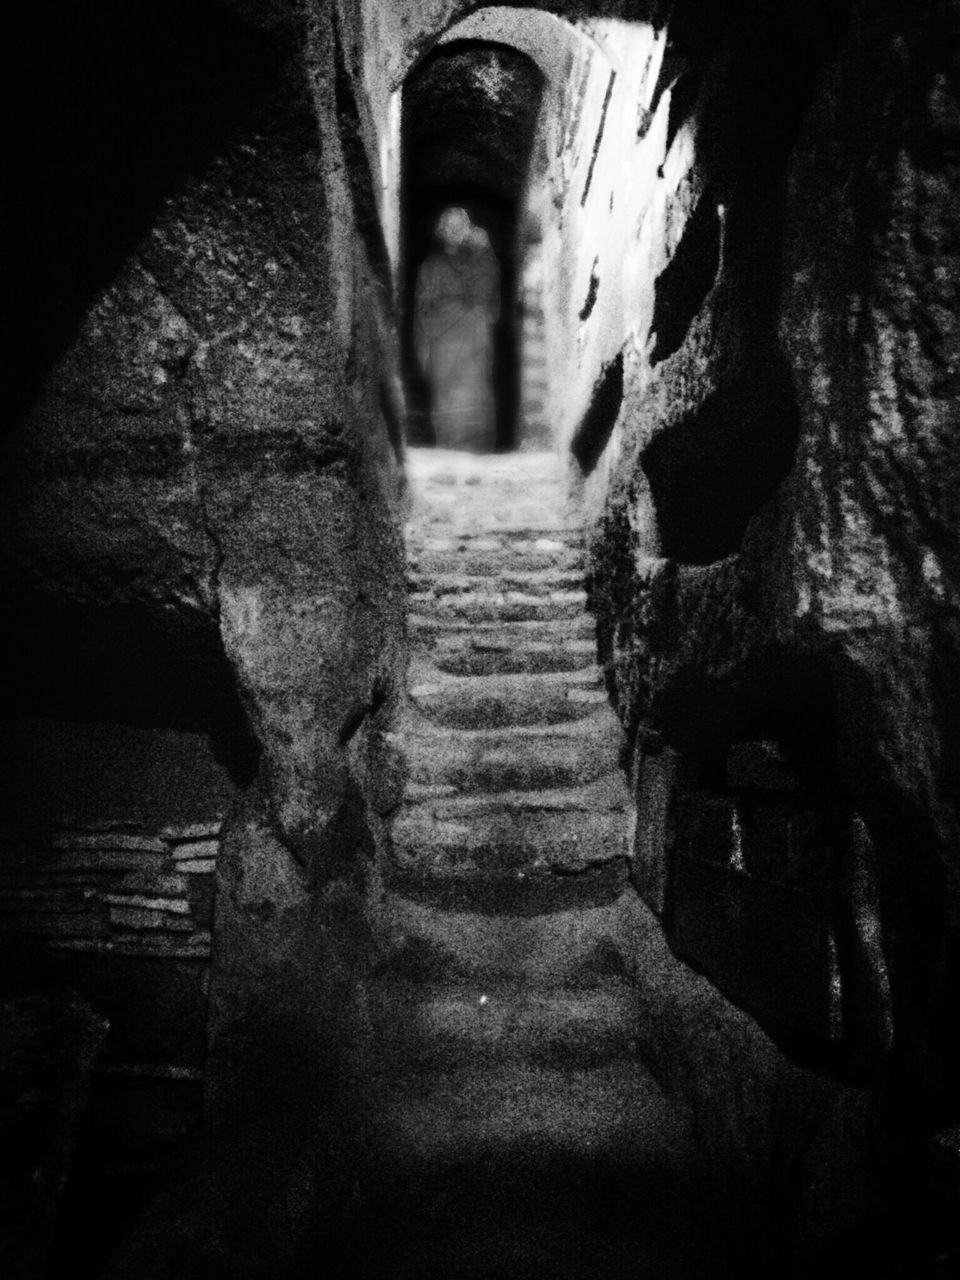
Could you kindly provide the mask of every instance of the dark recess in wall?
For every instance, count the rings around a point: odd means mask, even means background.
[[[676,125],[682,122],[682,115],[675,115],[674,105],[678,96],[683,100],[676,107],[676,112],[685,114],[702,81],[703,71],[711,59],[715,57],[730,16],[725,6],[705,6],[695,0],[679,0],[669,8],[667,41],[650,106],[651,115],[655,114],[664,93],[672,89],[670,123],[673,127],[670,138],[674,137]]]
[[[8,231],[5,249],[8,306],[15,321],[8,338],[6,395],[11,423],[33,402],[47,370],[73,336],[82,313],[148,227],[160,201],[186,174],[199,172],[235,129],[251,122],[267,108],[293,44],[290,32],[255,30],[215,0],[170,0],[162,6],[131,5],[123,0],[101,0],[95,5],[56,5],[54,18],[48,6],[21,7],[7,54],[25,94],[17,128],[10,131],[6,157]]]
[[[596,465],[608,441],[620,411],[623,397],[623,353],[621,350],[613,360],[602,368],[589,405],[571,443],[571,450],[584,474],[588,474]]]
[[[749,676],[728,680],[711,679],[694,670],[674,684],[657,704],[657,722],[670,728],[663,736],[667,744],[685,755],[695,785],[723,789],[726,754],[734,741],[773,740],[779,742],[792,766],[803,779],[805,789],[818,797],[835,799],[846,794],[839,776],[836,746],[837,705],[833,677],[828,664],[820,658],[802,657],[773,647],[754,654]],[[739,598],[742,605],[750,604],[748,584]]]
[[[0,715],[6,718],[32,717],[82,723],[109,723],[208,734],[216,756],[238,786],[246,785],[255,773],[258,752],[243,712],[232,673],[213,625],[195,618],[158,615],[134,606],[96,607],[58,599],[33,599],[17,604],[18,625],[8,652],[8,669],[14,674],[0,698]]]
[[[713,392],[692,416],[654,438],[640,459],[651,489],[657,515],[662,555],[683,563],[706,565],[737,551],[750,517],[769,499],[791,466],[800,421],[789,375],[776,351],[758,355],[755,373]]]
[[[665,360],[680,348],[689,329],[716,281],[720,263],[721,231],[719,214],[714,200],[705,194],[692,213],[673,256],[656,281],[652,330],[655,335],[655,345],[650,357],[652,365]]]
[[[695,68],[682,73],[672,87],[668,118],[666,149],[668,152],[679,129],[690,114],[696,101],[703,77],[701,68]]]

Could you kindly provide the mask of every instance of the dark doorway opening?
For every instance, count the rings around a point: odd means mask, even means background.
[[[517,303],[517,210],[526,185],[543,84],[543,75],[531,59],[509,46],[491,42],[453,41],[437,46],[409,76],[403,91],[402,178],[401,196],[403,355],[410,416],[409,443],[482,451],[509,451],[520,443]]]

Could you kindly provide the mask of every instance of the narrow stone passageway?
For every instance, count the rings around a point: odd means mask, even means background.
[[[0,714],[0,1271],[15,1280],[943,1280],[960,1274],[960,515],[960,364],[960,0],[855,0],[799,6],[689,0],[170,0],[79,3],[22,8],[23,125],[11,150],[12,413],[0,450],[0,587],[11,644]]]
[[[622,946],[630,802],[617,758],[620,731],[595,660],[594,622],[586,611],[580,524],[555,453],[485,456],[419,449],[408,460],[412,497],[408,526],[411,656],[408,701],[394,736],[410,763],[406,795],[392,830],[392,854],[386,874],[388,956],[370,992],[375,1042],[379,1047],[376,1093],[378,1173],[357,1234],[359,1273],[395,1277],[483,1276],[592,1278],[646,1275],[721,1276],[715,1257],[708,1266],[687,1108],[667,1099],[637,1050],[638,1003]],[[384,1169],[397,1171],[378,1196]]]

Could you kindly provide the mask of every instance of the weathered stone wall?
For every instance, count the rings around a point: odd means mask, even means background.
[[[802,426],[795,467],[783,496],[777,547],[781,572],[775,598],[777,637],[826,663],[835,689],[838,769],[876,845],[885,943],[892,970],[897,1046],[932,1091],[956,1088],[960,876],[956,773],[958,590],[953,569],[960,546],[957,497],[958,290],[960,142],[960,11],[954,3],[889,7],[879,15],[857,4],[839,56],[825,71],[788,176],[784,284],[779,330],[797,391]]]
[[[39,19],[32,36],[38,152],[26,160],[14,266],[20,343],[11,362],[19,420],[4,447],[0,585],[25,627],[7,709],[45,769],[77,719],[80,743],[137,741],[151,759],[129,789],[160,767],[174,783],[189,767],[218,794],[211,811],[119,814],[96,782],[71,814],[48,787],[38,812],[28,788],[10,800],[17,864],[5,903],[17,938],[72,952],[190,964],[190,997],[160,1023],[203,1016],[211,857],[184,857],[191,817],[218,823],[210,1113],[225,1129],[255,1113],[258,1127],[238,1145],[265,1176],[266,1221],[239,1196],[226,1213],[250,1267],[311,1216],[293,1151],[322,1164],[318,1118],[328,1083],[361,1068],[376,852],[403,773],[383,738],[402,680],[404,606],[398,468],[403,410],[390,312],[396,240],[397,95],[409,71],[472,5],[228,0],[136,13],[118,1],[99,16],[75,12],[49,51]],[[679,950],[781,1034],[832,1044],[842,1069],[880,1086],[888,1166],[912,1173],[917,1137],[957,1115],[956,557],[957,3],[851,3],[843,13],[674,5],[668,27],[654,5],[535,4],[574,24],[592,51],[556,78],[539,151],[546,202],[529,210],[553,257],[541,271],[562,441],[573,445],[594,517],[592,602],[637,803],[635,879]],[[196,1039],[181,1060],[137,1025],[130,1050],[199,1074]],[[45,914],[51,873],[82,887],[81,911],[61,891]]]
[[[528,191],[524,223],[535,230],[535,243],[526,248],[526,274],[539,282],[540,303],[544,313],[544,350],[548,366],[565,374],[550,380],[547,412],[556,446],[573,450],[589,470],[606,444],[619,412],[623,377],[623,347],[630,337],[649,328],[651,239],[658,234],[656,169],[665,154],[666,103],[654,102],[665,44],[665,32],[645,23],[621,24],[598,19],[590,23],[566,26],[565,59],[552,81],[541,116],[541,167]]]
[[[897,1085],[898,1103],[925,1109],[927,1125],[956,1112],[957,887],[955,757],[957,602],[949,568],[957,552],[956,468],[957,10],[953,4],[853,6],[843,20],[816,14],[718,29],[706,60],[672,28],[674,51],[692,75],[693,162],[670,260],[659,273],[647,357],[625,363],[623,407],[609,457],[610,482],[594,548],[594,595],[611,684],[621,712],[638,800],[637,881],[678,945],[739,999],[789,1032],[806,1031],[844,1046],[847,1067]]]
[[[94,15],[78,16],[57,52],[67,81],[94,119],[67,140],[96,146],[86,198],[95,205],[126,195],[127,222],[111,243],[76,243],[70,229],[60,270],[86,273],[86,299],[51,279],[44,303],[74,306],[77,327],[65,342],[41,316],[32,336],[46,339],[46,367],[23,390],[27,411],[6,444],[2,526],[3,584],[9,600],[42,621],[64,601],[108,650],[97,659],[135,692],[139,716],[153,671],[128,672],[137,659],[103,620],[133,618],[163,646],[194,636],[228,663],[247,723],[204,723],[240,788],[239,808],[226,819],[219,859],[213,980],[212,1101],[226,1107],[257,1084],[255,1060],[273,1080],[286,1044],[320,1055],[337,1030],[315,1014],[330,986],[350,982],[362,954],[353,937],[361,928],[384,797],[381,738],[403,671],[403,568],[398,522],[400,405],[393,375],[389,290],[361,201],[370,184],[361,153],[343,154],[357,109],[329,6],[270,5],[209,6],[122,18],[102,28]],[[54,228],[56,193],[36,177],[66,122],[54,113],[31,172],[49,203],[36,235]],[[175,728],[191,712],[155,699],[147,719],[156,729]],[[333,939],[320,901],[350,923]],[[179,53],[188,31],[209,60]],[[314,1106],[322,1073],[313,1062],[312,1092],[300,1105]],[[258,756],[252,779],[245,735],[252,734]],[[43,705],[41,712],[54,720],[76,709]],[[38,707],[25,695],[13,710],[35,716]],[[96,164],[110,175],[103,193],[96,186]],[[114,719],[135,714],[118,696]],[[110,79],[96,94],[89,83],[99,72]],[[54,655],[69,662],[69,637]],[[277,1088],[278,1105],[294,1095]]]
[[[775,299],[778,270],[778,174],[796,116],[802,109],[815,48],[802,35],[715,19],[712,31],[692,27],[681,10],[668,30],[649,129],[657,144],[639,231],[642,288],[628,293],[626,338],[615,379],[608,376],[580,433],[590,504],[607,503],[593,557],[601,643],[618,697],[637,794],[636,881],[649,902],[669,919],[675,943],[756,1012],[772,1015],[790,1006],[792,1025],[830,1037],[840,1018],[831,977],[834,941],[820,920],[832,888],[818,880],[822,838],[792,774],[767,740],[808,735],[805,718],[830,715],[813,672],[798,672],[796,697],[770,691],[779,675],[775,656],[760,651],[749,617],[749,588],[731,576],[730,559],[750,519],[787,471],[796,432],[796,409],[776,339]],[[688,653],[715,653],[720,633],[717,600],[729,601],[729,630],[750,653],[750,675],[738,683],[693,678]],[[730,881],[744,871],[779,884],[760,889],[752,878]],[[772,69],[777,49],[784,64]]]

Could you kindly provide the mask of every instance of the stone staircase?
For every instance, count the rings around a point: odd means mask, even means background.
[[[594,625],[585,610],[579,526],[567,505],[559,461],[551,454],[535,453],[481,457],[424,450],[411,458],[413,505],[409,527],[411,660],[408,707],[398,735],[411,769],[404,806],[394,825],[390,887],[412,898],[475,910],[536,915],[563,906],[613,900],[626,883],[626,795],[617,760],[618,730],[595,660]]]
[[[637,1003],[619,948],[627,897],[629,801],[617,763],[619,732],[598,668],[581,575],[581,534],[575,513],[566,506],[560,462],[551,454],[477,456],[414,450],[409,468],[413,498],[408,533],[412,656],[407,707],[395,735],[409,762],[408,792],[394,824],[384,912],[386,956],[368,997],[378,1064],[365,1083],[373,1174],[356,1273],[374,1276],[708,1276],[700,1229],[692,1219],[676,1231],[680,1191],[693,1166],[689,1120],[667,1099],[637,1053]]]

